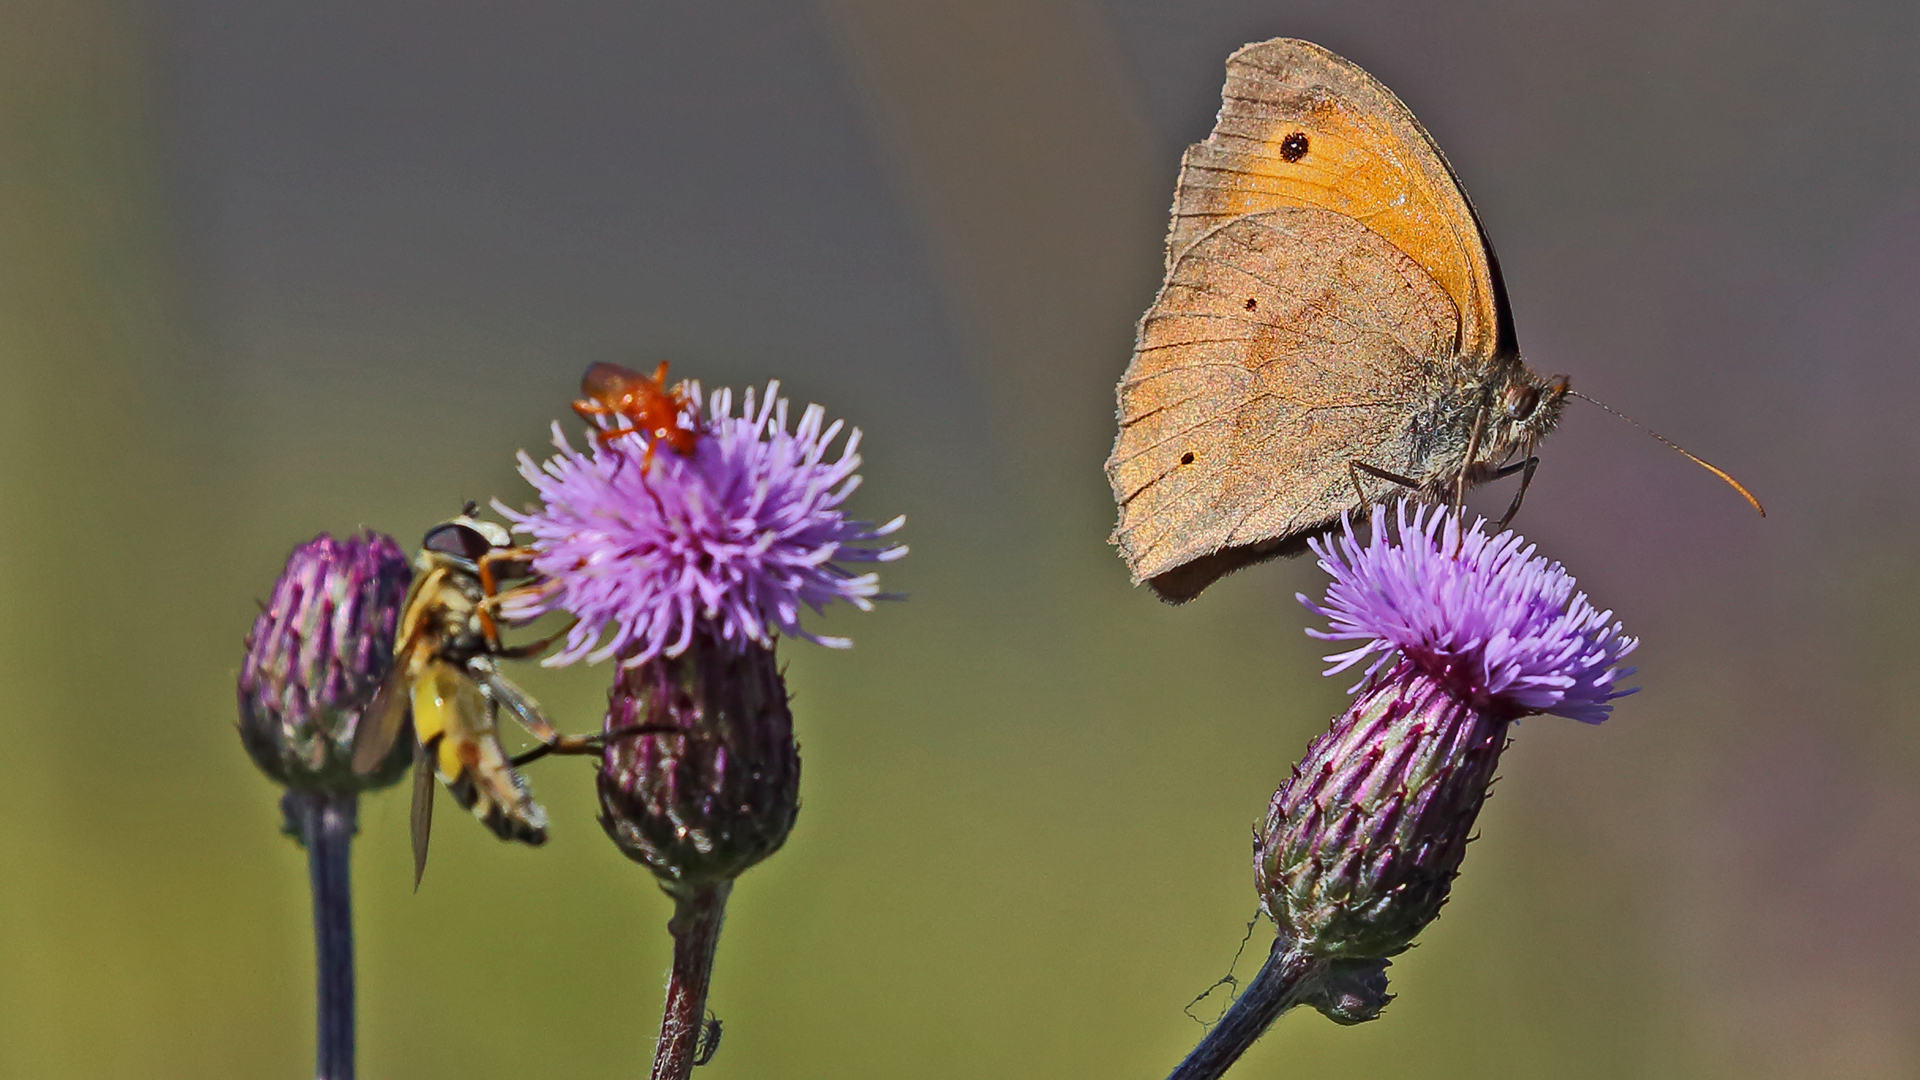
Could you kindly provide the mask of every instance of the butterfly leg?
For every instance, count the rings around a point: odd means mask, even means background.
[[[1359,473],[1364,472],[1378,478],[1408,489],[1417,491],[1421,485],[1415,480],[1351,458],[1348,463],[1349,474],[1359,498],[1361,508],[1366,507],[1371,501],[1366,494],[1360,480]]]
[[[1503,467],[1495,473],[1495,478],[1507,476],[1518,470],[1522,475],[1522,479],[1514,497],[1507,511],[1495,526],[1496,531],[1503,530],[1517,514],[1522,504],[1525,494],[1539,464],[1539,458],[1530,455],[1525,461],[1512,463]]]
[[[1456,483],[1453,506],[1457,515],[1463,510],[1469,482],[1469,475],[1473,469],[1482,440],[1489,410],[1484,403],[1476,413],[1475,422],[1470,434],[1465,455]]]

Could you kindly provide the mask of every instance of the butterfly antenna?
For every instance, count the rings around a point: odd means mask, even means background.
[[[1613,408],[1588,396],[1569,390],[1567,395],[1589,402],[1638,429],[1712,473],[1730,486],[1746,500],[1762,517],[1767,516],[1764,507],[1747,488],[1725,471],[1701,458],[1663,436]]]

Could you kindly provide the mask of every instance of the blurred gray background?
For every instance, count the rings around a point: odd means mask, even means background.
[[[912,600],[817,624],[857,638],[851,653],[784,645],[807,770],[797,834],[736,890],[712,997],[727,1036],[706,1077],[1162,1076],[1201,1032],[1181,1007],[1226,971],[1253,908],[1247,830],[1346,684],[1325,679],[1293,593],[1321,585],[1299,561],[1243,572],[1178,611],[1126,586],[1101,467],[1135,320],[1154,293],[1178,153],[1210,128],[1227,53],[1248,40],[1304,36],[1358,61],[1405,98],[1449,154],[1499,249],[1528,358],[1733,471],[1769,505],[1763,522],[1706,473],[1595,409],[1571,404],[1518,524],[1641,635],[1639,694],[1598,729],[1546,717],[1522,724],[1448,912],[1391,971],[1400,1000],[1365,1028],[1287,1016],[1234,1076],[1909,1077],[1920,1075],[1920,735],[1915,531],[1920,387],[1920,7],[1905,3],[1319,3],[1110,0],[464,3],[15,0],[0,11],[0,612],[0,736],[0,1075],[30,1077],[299,1076],[311,1060],[311,950],[303,861],[231,731],[240,641],[290,546],[322,530],[385,529],[409,544],[466,498],[526,500],[512,454],[541,450],[588,362],[673,363],[673,373],[733,387],[772,379],[866,430],[863,515],[908,514],[912,555],[884,578]],[[551,760],[529,771],[556,824],[547,849],[510,849],[446,812],[424,889],[410,895],[403,794],[367,799],[356,861],[364,1076],[636,1076],[649,1058],[667,953],[667,901],[602,838],[585,765]],[[526,681],[567,727],[596,725],[608,670],[528,671]]]

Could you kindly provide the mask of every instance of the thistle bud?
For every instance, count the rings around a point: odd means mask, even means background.
[[[1514,719],[1545,712],[1597,723],[1610,712],[1615,677],[1632,672],[1615,665],[1638,644],[1574,590],[1573,578],[1510,531],[1490,538],[1477,526],[1464,530],[1455,514],[1401,504],[1394,538],[1384,508],[1375,508],[1371,542],[1361,547],[1349,524],[1342,538],[1313,541],[1321,566],[1335,578],[1323,604],[1301,601],[1333,622],[1330,631],[1308,631],[1322,640],[1359,640],[1360,646],[1330,659],[1332,675],[1376,653],[1353,704],[1310,744],[1305,758],[1276,793],[1256,841],[1256,885],[1288,948],[1309,957],[1353,963],[1378,962],[1405,950],[1445,903]],[[1354,985],[1351,1006],[1332,1005],[1340,1015],[1369,1020],[1385,1002],[1383,969]]]
[[[411,743],[402,739],[385,761],[364,776],[351,769],[351,747],[360,718],[391,666],[397,620],[412,576],[408,561],[392,537],[370,532],[338,541],[325,533],[295,549],[246,640],[246,652],[238,682],[239,732],[243,744],[259,768],[284,787],[348,794],[387,786],[403,776],[411,760]]]
[[[797,815],[800,764],[785,687],[772,649],[752,644],[742,650],[697,633],[687,649],[675,657],[658,656],[622,671],[611,696],[604,728],[609,739],[597,780],[604,828],[623,853],[647,866],[671,893],[730,880],[777,850],[787,838]]]

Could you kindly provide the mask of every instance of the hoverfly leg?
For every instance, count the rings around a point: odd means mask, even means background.
[[[1496,532],[1504,530],[1519,511],[1525,495],[1539,463],[1539,458],[1530,455],[1525,461],[1512,463],[1503,467],[1494,474],[1496,478],[1507,476],[1517,471],[1522,472],[1522,479],[1510,506],[1494,527]]]
[[[635,724],[617,728],[591,737],[602,745],[617,740],[642,735],[684,735],[689,734],[687,729],[670,724]]]
[[[512,647],[503,647],[492,652],[493,656],[506,659],[529,659],[539,656],[572,629],[570,625],[553,634],[528,644]]]
[[[509,763],[513,768],[518,769],[553,753],[564,753],[568,751],[557,750],[553,744],[543,744],[510,758]],[[577,751],[583,753],[586,751]]]
[[[511,647],[500,646],[489,650],[488,655],[498,658],[511,659],[529,659],[540,655],[569,633],[577,623],[578,619],[571,619],[568,624],[552,634],[527,644]]]
[[[682,730],[668,725],[652,724],[618,729],[614,732],[583,735],[567,735],[557,730],[527,693],[499,673],[492,663],[494,657],[478,658],[468,666],[468,672],[489,699],[507,709],[542,744],[510,759],[514,768],[552,754],[571,755],[599,754],[609,737],[621,737],[633,733],[670,733]]]
[[[531,573],[532,548],[518,547],[492,550],[475,560],[483,597],[477,611],[483,635],[490,652],[500,653],[502,649],[498,618],[495,611],[502,595],[499,588],[500,576],[524,577]],[[496,573],[495,567],[503,563],[507,564],[503,573]]]
[[[641,724],[618,728],[613,731],[588,735],[562,735],[555,732],[552,739],[511,759],[511,764],[516,768],[550,755],[585,755],[602,753],[610,741],[640,735],[685,734],[685,729],[671,725]]]

